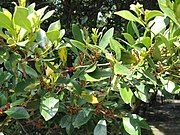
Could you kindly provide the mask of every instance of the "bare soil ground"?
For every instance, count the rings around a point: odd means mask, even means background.
[[[149,108],[146,113],[146,116],[145,116],[148,122],[149,123],[152,130],[153,131],[142,134],[144,135],[180,135],[180,100],[166,100],[164,104],[158,104],[154,106]]]

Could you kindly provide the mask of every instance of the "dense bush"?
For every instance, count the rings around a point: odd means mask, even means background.
[[[141,134],[141,128],[149,129],[148,125],[143,118],[138,115],[139,107],[141,102],[149,104],[157,93],[169,98],[172,94],[178,94],[180,90],[179,74],[180,58],[180,19],[179,15],[180,5],[179,1],[171,2],[168,0],[158,0],[161,11],[157,10],[145,10],[141,4],[137,3],[130,6],[131,11],[127,10],[123,10],[115,12],[116,17],[121,17],[129,21],[124,33],[114,35],[114,28],[105,31],[94,28],[90,29],[82,28],[76,24],[72,24],[72,32],[73,38],[64,37],[66,31],[62,28],[59,20],[50,24],[46,31],[40,26],[43,22],[53,15],[54,10],[46,12],[47,6],[40,9],[35,9],[35,2],[27,7],[22,3],[15,7],[13,15],[7,9],[3,9],[0,13],[0,34],[1,38],[0,47],[0,62],[1,66],[0,73],[0,130],[5,134],[10,134],[14,132],[18,134],[30,133],[35,134],[32,129],[43,129],[41,134],[52,134],[50,129],[66,129],[55,132],[58,134],[92,134],[96,135],[117,134],[124,134],[137,135]],[[27,125],[32,125],[31,130]]]

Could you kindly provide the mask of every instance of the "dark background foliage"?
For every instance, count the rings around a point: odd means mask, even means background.
[[[30,4],[34,2],[37,4],[36,8],[38,9],[47,5],[49,10],[55,9],[56,11],[54,15],[49,20],[44,23],[42,27],[46,29],[49,24],[59,19],[61,20],[62,27],[69,29],[73,23],[78,23],[82,25],[83,26],[92,28],[95,27],[101,28],[105,26],[109,28],[114,27],[119,30],[122,30],[123,26],[124,24],[125,26],[124,20],[121,19],[112,15],[114,11],[118,11],[124,9],[129,9],[129,5],[133,3],[139,2],[139,3],[143,4],[145,9],[157,9],[158,7],[157,0],[27,0],[28,4]],[[17,0],[0,0],[0,6],[9,9],[13,12],[14,4],[11,2],[16,2],[17,4]],[[70,33],[65,33],[69,35],[72,32],[68,31]]]

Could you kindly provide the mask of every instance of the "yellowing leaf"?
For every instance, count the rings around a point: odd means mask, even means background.
[[[46,74],[47,76],[51,75],[54,71],[48,66],[47,65]]]
[[[81,95],[86,101],[92,104],[96,104],[99,103],[98,99],[92,94],[86,93],[88,92],[83,91]]]
[[[19,6],[21,6],[25,7],[26,5],[26,0],[18,0],[19,4]]]
[[[58,50],[58,54],[63,63],[66,63],[67,61],[67,51],[66,47],[62,47]]]
[[[90,95],[90,98],[89,103],[94,104],[95,104],[99,103],[97,98],[93,95]]]

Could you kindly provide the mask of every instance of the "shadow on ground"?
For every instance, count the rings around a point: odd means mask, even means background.
[[[146,116],[145,116],[152,130],[152,132],[149,132],[142,134],[145,135],[180,135],[180,100],[174,100],[172,101],[167,101],[163,104],[160,104],[152,107],[147,110]]]

